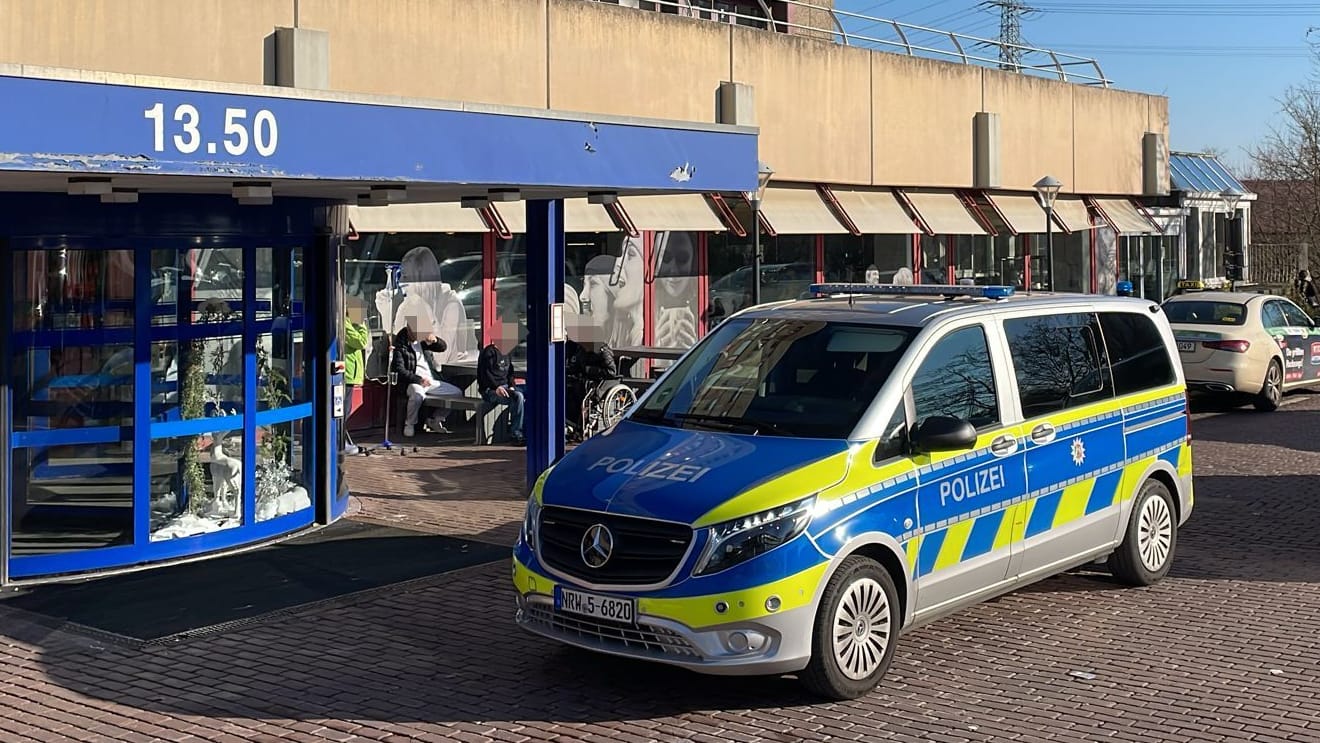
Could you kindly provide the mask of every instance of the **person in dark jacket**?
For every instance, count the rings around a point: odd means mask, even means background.
[[[621,377],[612,349],[604,341],[594,342],[590,340],[591,334],[583,329],[570,326],[565,350],[566,388],[566,415],[577,431],[581,431],[584,423],[582,416],[583,403],[602,381]]]
[[[395,376],[395,387],[406,394],[407,410],[403,435],[408,438],[414,435],[418,416],[426,396],[447,395],[461,395],[462,391],[453,384],[439,380],[427,352],[443,352],[448,346],[431,331],[419,331],[419,323],[411,318],[395,335],[393,346],[393,364],[391,370]],[[438,414],[427,421],[426,428],[438,433],[451,433],[443,424],[443,418]]]
[[[1303,269],[1299,271],[1298,276],[1294,283],[1295,289],[1302,299],[1306,306],[1310,308],[1313,312],[1320,308],[1320,295],[1308,270]]]
[[[523,425],[525,402],[523,394],[513,383],[513,368],[509,354],[517,344],[517,331],[506,326],[495,341],[483,348],[478,357],[477,374],[478,389],[483,399],[490,404],[504,405],[509,408],[511,435],[514,445],[525,445]]]

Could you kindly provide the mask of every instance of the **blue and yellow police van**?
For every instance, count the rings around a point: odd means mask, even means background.
[[[1186,389],[1172,333],[1158,303],[1129,297],[1017,293],[1009,286],[813,285],[811,298],[754,307],[729,317],[664,374],[615,425],[572,449],[535,483],[512,561],[519,625],[533,633],[591,650],[672,664],[709,674],[796,674],[814,692],[833,699],[853,698],[873,689],[887,670],[900,634],[953,611],[1080,565],[1103,561],[1122,583],[1147,586],[1168,574],[1179,530],[1192,510],[1192,466]]]

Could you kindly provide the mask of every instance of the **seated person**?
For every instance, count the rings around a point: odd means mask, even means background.
[[[453,384],[438,380],[429,357],[428,352],[443,352],[448,346],[430,330],[421,332],[416,318],[411,317],[395,336],[393,347],[394,351],[392,371],[396,376],[396,386],[406,392],[407,410],[403,435],[408,438],[414,435],[418,416],[426,396],[461,395],[462,391]],[[426,424],[427,428],[438,433],[451,433],[443,424],[443,416],[437,412]]]
[[[524,395],[513,383],[512,364],[509,354],[517,344],[517,332],[512,328],[507,326],[494,342],[483,348],[478,357],[477,368],[477,383],[481,396],[487,403],[503,405],[509,407],[512,442],[520,447],[526,443],[523,431]]]
[[[582,416],[583,402],[602,380],[622,378],[612,350],[605,341],[592,342],[591,338],[595,335],[586,328],[570,324],[565,350],[566,388],[566,415],[580,433],[584,423]]]

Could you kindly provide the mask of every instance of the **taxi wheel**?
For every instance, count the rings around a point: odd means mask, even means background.
[[[1270,363],[1261,392],[1255,398],[1254,405],[1259,411],[1274,411],[1279,407],[1282,399],[1282,388],[1283,372],[1278,360],[1274,359]]]
[[[812,659],[802,675],[802,681],[809,690],[824,697],[837,700],[854,699],[872,690],[887,670],[894,651],[900,619],[897,592],[889,572],[875,560],[854,554],[844,560],[824,591],[814,626]]]
[[[1112,574],[1124,583],[1136,586],[1148,586],[1161,580],[1169,572],[1176,547],[1177,537],[1176,513],[1172,495],[1164,482],[1151,478],[1142,485],[1136,498],[1124,540],[1110,558],[1109,565]]]

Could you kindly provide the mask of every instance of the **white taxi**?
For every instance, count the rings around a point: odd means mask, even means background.
[[[1173,330],[1188,389],[1204,392],[1247,396],[1258,410],[1271,411],[1279,408],[1284,391],[1307,386],[1320,385],[1320,327],[1306,312],[1285,297],[1258,293],[1209,291],[1174,296],[1164,302],[1163,309]]]

